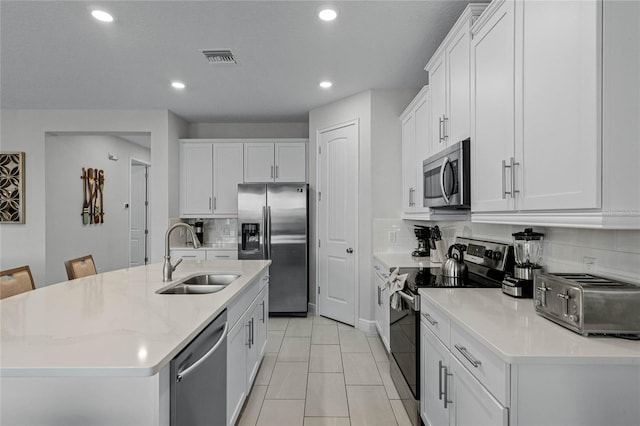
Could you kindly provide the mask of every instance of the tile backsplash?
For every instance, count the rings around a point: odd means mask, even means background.
[[[204,227],[204,244],[226,244],[233,245],[237,244],[237,219],[233,218],[214,218],[212,219],[203,219]],[[192,225],[197,221],[193,219],[185,219],[184,221]],[[190,243],[185,236],[182,242],[184,244]]]
[[[545,234],[543,249],[543,262],[546,270],[552,272],[584,272],[586,262],[593,262],[592,273],[636,283],[640,283],[640,231],[575,229],[574,228],[534,227],[535,231]],[[410,253],[417,245],[413,230],[413,224],[422,224],[428,226],[438,225],[447,244],[453,244],[456,235],[512,243],[512,233],[522,231],[525,227],[512,225],[481,224],[468,222],[426,222],[390,219],[374,219],[373,242],[374,252],[389,252]]]

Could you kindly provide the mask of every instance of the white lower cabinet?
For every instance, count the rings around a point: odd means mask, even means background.
[[[177,259],[187,260],[206,260],[206,251],[202,250],[188,249],[170,250],[170,255],[174,263]]]
[[[624,360],[613,357],[591,358],[558,352],[553,348],[527,347],[528,355],[505,361],[501,355],[505,352],[495,343],[515,332],[496,329],[480,334],[472,333],[445,310],[454,305],[435,305],[423,294],[421,298],[420,345],[420,415],[426,426],[456,425],[479,426],[487,425],[536,426],[561,426],[570,425],[591,426],[612,425],[624,426],[640,424],[640,368],[635,360]],[[518,328],[512,318],[502,318],[505,327]],[[616,345],[615,338],[601,338],[603,345]],[[579,352],[581,343],[577,342],[575,352]],[[496,315],[489,309],[486,316]],[[541,329],[534,333],[545,333]]]
[[[451,408],[450,419],[450,424],[460,426],[466,425],[471,426],[489,426],[502,425],[506,426],[509,424],[508,409],[501,405],[463,365],[458,360],[455,356],[450,356],[447,372],[450,376],[448,377],[451,383],[448,389],[448,395],[450,395],[449,404]]]
[[[264,275],[251,285],[244,295],[235,301],[228,309],[229,322],[234,321],[237,312],[242,311],[240,318],[232,326],[227,339],[227,424],[233,426],[237,420],[256,376],[266,348],[268,324],[268,275]]]
[[[490,393],[460,362],[449,350],[427,327],[424,317],[421,322],[421,375],[421,397],[420,408],[421,416],[426,425],[432,426],[449,425],[466,425],[471,426],[494,425],[508,425],[508,409],[501,405]]]
[[[387,351],[390,351],[390,344],[389,340],[390,336],[390,327],[389,316],[390,302],[389,291],[386,287],[388,276],[388,274],[383,266],[374,261],[373,286],[374,284],[376,297],[374,308],[374,316],[376,328],[381,339]]]

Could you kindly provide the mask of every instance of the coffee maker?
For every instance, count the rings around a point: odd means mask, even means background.
[[[431,233],[431,229],[429,227],[418,225],[414,225],[414,232],[416,237],[418,241],[418,246],[415,251],[411,252],[413,257],[428,257],[430,254],[430,249],[428,241],[429,241]]]
[[[512,234],[514,247],[515,263],[513,276],[508,276],[503,280],[502,287],[503,292],[514,297],[529,298],[533,298],[533,286],[534,276],[542,271],[542,246],[544,234],[535,232],[534,233],[532,228],[526,228],[523,232],[519,232]]]

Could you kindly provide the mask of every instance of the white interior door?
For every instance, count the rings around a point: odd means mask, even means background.
[[[144,265],[148,262],[147,249],[148,244],[147,237],[147,218],[148,196],[147,180],[148,176],[148,165],[139,163],[132,161],[131,167],[130,192],[130,256],[129,267]]]
[[[356,319],[357,255],[355,251],[357,218],[358,128],[357,121],[343,126],[322,132],[319,136],[320,150],[318,160],[319,170],[318,189],[319,193],[318,212],[318,234],[319,238],[318,261],[319,311],[321,315],[355,326]]]

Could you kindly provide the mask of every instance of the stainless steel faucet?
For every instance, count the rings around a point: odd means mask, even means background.
[[[175,265],[172,265],[170,261],[170,235],[173,230],[179,227],[185,227],[189,232],[193,241],[194,248],[200,248],[200,243],[194,232],[193,227],[185,223],[179,223],[175,224],[168,228],[166,232],[165,239],[165,252],[163,268],[163,282],[167,282],[172,281],[172,273],[176,268],[182,261],[183,259],[178,260]]]

